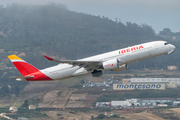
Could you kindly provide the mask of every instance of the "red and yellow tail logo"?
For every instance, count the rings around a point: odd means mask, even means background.
[[[38,69],[26,62],[17,56],[15,55],[12,55],[8,56],[8,57],[14,65],[19,71],[23,76],[33,73],[39,71]]]

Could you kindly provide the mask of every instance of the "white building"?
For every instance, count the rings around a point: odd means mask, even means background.
[[[156,106],[156,102],[135,102],[137,103],[132,103],[132,105],[137,106]]]
[[[131,103],[135,103],[140,101],[140,99],[132,98],[130,99],[126,99],[126,101],[129,101]]]
[[[102,107],[111,106],[111,102],[96,102],[96,107]]]
[[[180,85],[180,78],[131,78],[130,81],[131,79],[131,84],[137,84],[142,83],[140,84],[145,83],[147,84],[148,83],[163,83],[161,84],[165,83],[164,84],[170,83]]]
[[[12,105],[9,109],[9,111],[13,113],[18,111],[17,107],[13,106]]]
[[[32,110],[36,109],[36,106],[32,105],[27,106],[30,108],[28,109],[34,109]]]
[[[180,104],[180,101],[175,101],[174,100],[173,105],[178,106],[176,105]]]
[[[154,103],[158,102],[162,104],[165,103],[173,103],[174,99],[170,98],[142,98],[141,101],[144,102],[156,102]]]
[[[111,105],[112,107],[121,106],[131,106],[131,103],[128,101],[111,101]]]
[[[161,107],[167,107],[169,105],[165,104],[159,104],[156,106]]]

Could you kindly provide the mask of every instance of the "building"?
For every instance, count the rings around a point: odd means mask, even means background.
[[[128,101],[111,101],[111,105],[112,107],[123,106],[131,106],[131,103]]]
[[[167,69],[170,70],[178,70],[177,66],[172,65],[174,66],[168,66]]]
[[[159,104],[156,106],[161,107],[167,107],[169,105],[165,104]]]
[[[180,101],[174,101],[173,104],[175,106],[180,105]]]
[[[156,102],[134,102],[136,103],[132,103],[132,106],[156,106]]]
[[[144,102],[153,102],[157,103],[158,102],[162,104],[167,103],[174,103],[172,102],[176,100],[172,98],[142,98],[141,101]]]
[[[9,110],[11,113],[14,113],[18,111],[17,107],[13,106],[11,106]]]
[[[173,102],[174,107],[175,106],[179,106],[180,104],[180,98],[177,98],[176,101]]]
[[[177,84],[169,83],[170,84],[166,84],[166,88],[169,89],[176,89],[177,88]]]
[[[129,79],[123,79],[122,82],[122,84],[128,84],[132,81]]]
[[[125,100],[131,102],[129,103],[134,103],[140,101],[140,99],[134,98],[130,98],[132,99],[127,99]]]
[[[131,79],[131,84],[141,84],[139,83],[144,84],[142,83],[146,84],[150,83],[163,84],[168,84],[168,83],[180,85],[180,78],[131,78],[130,81]]]
[[[111,106],[111,102],[96,102],[96,107],[106,107]]]
[[[32,110],[36,109],[36,106],[32,105],[27,106],[30,108],[28,109],[34,109]]]
[[[175,99],[171,98],[130,98],[132,99],[127,99],[123,101],[119,101],[103,102],[98,102],[96,103],[96,107],[111,107],[111,109],[121,109],[136,108],[153,108],[157,106],[157,103],[159,106],[168,107],[166,106],[168,104],[176,106],[180,104],[180,101],[178,101],[178,98],[176,102]],[[165,105],[163,104],[167,104]]]

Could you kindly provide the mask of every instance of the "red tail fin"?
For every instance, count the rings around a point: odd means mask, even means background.
[[[14,65],[19,71],[23,76],[25,76],[32,73],[39,71],[38,69],[31,65],[26,62],[17,56],[15,55],[12,55],[8,56],[8,57]]]

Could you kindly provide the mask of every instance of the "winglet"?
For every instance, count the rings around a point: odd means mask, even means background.
[[[45,58],[51,61],[55,59],[53,59],[45,55],[43,55]]]

